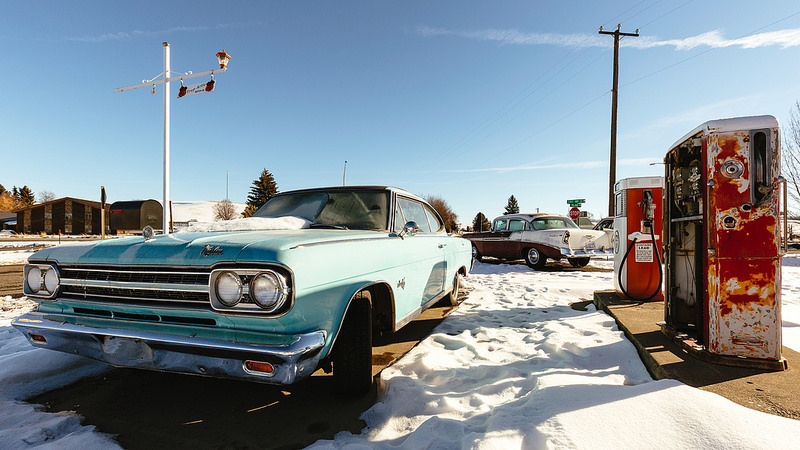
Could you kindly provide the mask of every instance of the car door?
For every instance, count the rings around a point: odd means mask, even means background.
[[[440,225],[438,221],[433,226],[438,228],[434,230],[429,222],[430,213],[426,213],[426,208],[421,202],[398,196],[395,214],[395,227],[401,226],[410,221],[414,221],[421,230],[415,235],[404,237],[405,245],[413,249],[416,263],[408,267],[409,276],[406,281],[407,285],[406,290],[410,292],[417,292],[419,297],[415,307],[427,304],[443,292],[447,273],[447,267],[444,247],[446,243],[437,232]]]
[[[492,226],[491,234],[484,240],[484,256],[490,256],[500,258],[506,258],[506,254],[508,253],[507,242],[510,233],[507,229],[509,220],[502,218],[494,219]]]

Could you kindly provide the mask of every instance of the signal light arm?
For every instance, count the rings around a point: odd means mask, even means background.
[[[164,84],[169,82],[178,81],[204,76],[213,76],[214,74],[227,72],[227,68],[220,69],[216,69],[195,73],[189,73],[171,77],[167,77],[162,79],[149,81],[133,85],[113,89],[113,92],[123,92],[129,90],[145,87],[147,87]]]

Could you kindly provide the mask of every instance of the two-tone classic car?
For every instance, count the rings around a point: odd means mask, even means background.
[[[342,187],[285,192],[274,196],[251,218],[193,226],[187,231],[107,240],[87,245],[45,248],[30,257],[25,269],[24,293],[38,304],[38,309],[11,322],[35,346],[85,356],[117,366],[257,381],[286,385],[307,377],[319,367],[332,372],[335,382],[343,391],[364,392],[372,386],[372,338],[379,333],[396,331],[439,300],[456,303],[460,279],[471,267],[470,241],[446,234],[441,217],[422,198],[400,189],[383,187]]]
[[[472,243],[473,258],[480,261],[484,257],[492,257],[511,260],[524,259],[531,268],[539,270],[545,266],[547,259],[558,260],[565,258],[573,267],[585,267],[589,262],[591,257],[613,255],[612,241],[604,231],[582,229],[569,218],[564,216],[545,214],[511,214],[495,217],[490,231],[464,234]]]

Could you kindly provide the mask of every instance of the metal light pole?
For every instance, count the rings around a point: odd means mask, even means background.
[[[169,165],[170,159],[170,86],[169,82],[165,82],[163,90],[164,115],[163,134],[163,179],[162,234],[168,234],[171,229],[169,226],[171,222],[170,191],[169,192],[170,180],[170,169]],[[164,76],[166,80],[170,73],[170,46],[168,42],[163,42],[164,54]]]
[[[344,161],[343,178],[343,186],[347,185],[346,184],[345,180],[346,174],[346,166],[348,161],[346,160]]]
[[[151,87],[155,90],[155,85],[164,85],[164,120],[163,143],[163,202],[162,206],[163,214],[162,233],[167,234],[170,229],[169,225],[171,217],[170,207],[169,178],[170,169],[169,165],[170,127],[170,82],[205,76],[212,76],[211,88],[205,88],[206,92],[213,89],[213,74],[227,71],[227,64],[231,57],[223,50],[216,54],[220,68],[197,73],[188,72],[170,78],[170,46],[169,42],[163,42],[164,54],[164,71],[150,80],[143,80],[142,83],[113,89],[115,93],[145,87]],[[179,97],[185,95],[186,89],[182,87],[182,92]],[[164,78],[157,80],[162,74]],[[200,90],[192,93],[204,92]]]

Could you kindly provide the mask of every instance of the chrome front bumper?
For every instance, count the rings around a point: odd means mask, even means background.
[[[105,362],[118,367],[128,367],[170,372],[239,379],[274,384],[289,384],[309,376],[316,369],[325,338],[324,331],[319,331],[298,335],[292,343],[284,346],[266,346],[121,329],[92,327],[51,320],[47,314],[31,312],[13,320],[11,324],[25,335],[34,346],[78,355]],[[267,362],[273,366],[273,373],[254,372],[245,368],[245,361]]]

